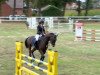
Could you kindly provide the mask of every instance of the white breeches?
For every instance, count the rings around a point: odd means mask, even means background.
[[[41,38],[41,35],[37,34],[35,36],[37,42],[40,36]]]

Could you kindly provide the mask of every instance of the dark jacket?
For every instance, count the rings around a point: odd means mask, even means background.
[[[37,34],[42,35],[46,34],[45,33],[45,31],[44,26],[38,25],[37,28]]]

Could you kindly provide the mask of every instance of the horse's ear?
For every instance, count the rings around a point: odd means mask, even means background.
[[[58,36],[58,34],[55,35]]]
[[[56,36],[58,36],[58,33],[55,33]]]

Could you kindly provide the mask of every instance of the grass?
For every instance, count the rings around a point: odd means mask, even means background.
[[[92,42],[88,41],[84,42],[77,42],[73,41],[74,39],[74,34],[70,32],[66,32],[68,33],[59,34],[55,49],[54,47],[53,50],[57,50],[59,52],[58,63],[58,69],[59,75],[100,75],[100,42]],[[36,31],[31,29],[27,29],[24,23],[3,23],[1,24],[0,25],[0,75],[14,75],[15,71],[15,41],[24,41],[26,37],[30,36],[31,35],[35,35]],[[95,25],[90,26],[92,25],[88,23],[85,24],[88,24],[84,27],[87,29],[93,28],[98,29],[100,29],[99,23],[98,23]],[[27,50],[25,50],[24,51],[27,55]],[[38,53],[39,55],[38,51],[36,55],[38,58]],[[41,72],[40,73],[42,75],[46,75]],[[46,57],[45,62],[47,59]]]
[[[84,23],[85,27],[84,25],[84,29],[91,29],[100,30],[100,24],[99,26],[100,22],[91,22],[89,23]]]
[[[92,9],[88,11],[88,16],[91,16],[100,15],[100,9]],[[65,12],[65,16],[77,16],[77,11],[75,10],[66,10]],[[81,15],[82,16],[84,16],[85,12],[86,11],[82,10]]]

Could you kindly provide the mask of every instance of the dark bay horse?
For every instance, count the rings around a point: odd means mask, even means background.
[[[40,37],[40,39],[38,40],[37,44],[33,47],[33,43],[32,42],[35,37],[35,36],[30,36],[30,37],[26,38],[26,40],[25,40],[25,46],[26,46],[26,48],[28,48],[29,49],[29,56],[31,57],[32,54],[33,58],[35,58],[34,53],[35,50],[38,50],[40,53],[41,54],[41,58],[40,59],[41,61],[43,61],[45,57],[44,55],[46,53],[46,51],[48,48],[49,41],[54,48],[57,39],[57,34],[54,33],[49,33],[44,35],[44,36]],[[32,47],[33,47],[33,48]]]

